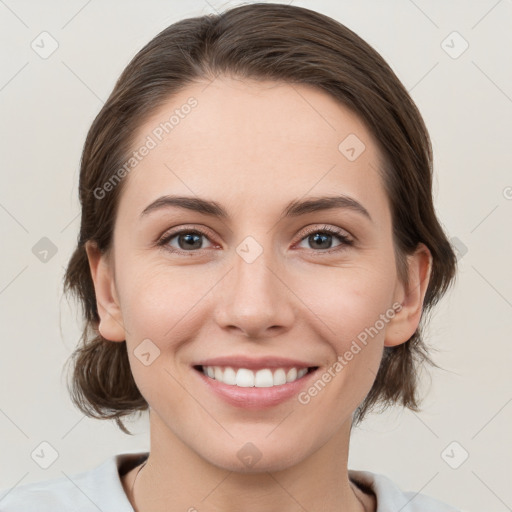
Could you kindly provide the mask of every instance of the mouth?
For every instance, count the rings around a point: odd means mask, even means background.
[[[202,374],[206,377],[221,384],[242,388],[258,388],[281,387],[293,383],[302,379],[308,374],[313,373],[319,366],[288,366],[260,368],[256,370],[242,367],[209,365],[193,365],[194,370]]]
[[[191,364],[191,369],[198,378],[199,386],[214,400],[220,399],[226,404],[239,408],[258,410],[269,409],[289,401],[309,385],[314,377],[319,371],[320,367],[304,360],[287,358],[276,355],[259,356],[243,354],[231,354],[227,356],[219,356],[198,361]]]

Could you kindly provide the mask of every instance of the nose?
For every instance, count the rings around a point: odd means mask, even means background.
[[[214,316],[217,323],[221,328],[242,334],[249,338],[258,339],[275,336],[289,330],[295,322],[296,316],[293,299],[294,295],[286,283],[283,270],[272,256],[272,250],[264,250],[254,261],[248,262],[235,251],[233,259],[233,267],[217,288],[217,297]]]

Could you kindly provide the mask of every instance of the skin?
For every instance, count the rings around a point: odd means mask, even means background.
[[[193,95],[199,104],[127,175],[115,223],[113,251],[102,256],[91,242],[86,245],[100,316],[99,332],[109,341],[126,342],[133,376],[150,409],[150,457],[136,480],[135,497],[129,493],[137,467],[121,479],[136,511],[182,511],[195,507],[203,511],[351,511],[375,510],[375,498],[356,489],[348,479],[347,465],[352,414],[373,385],[384,346],[396,346],[408,340],[417,329],[429,276],[431,255],[422,243],[408,261],[410,284],[407,288],[398,279],[392,240],[391,212],[379,171],[380,156],[377,144],[357,116],[322,91],[309,86],[236,79],[220,75],[212,83],[206,81],[187,86],[141,126],[133,148],[138,148],[155,127]],[[338,374],[305,406],[293,398],[261,412],[235,408],[213,394],[190,366],[203,358],[235,354],[292,357],[320,366],[320,375],[345,353],[359,333],[376,322],[396,301],[404,306]],[[344,193],[360,202],[371,214],[372,221],[351,209],[330,209],[283,220],[279,214],[291,200]],[[141,210],[164,194],[195,196],[217,201],[229,212],[230,219],[222,220],[185,209],[165,208],[140,218]],[[180,227],[206,229],[201,248],[187,251],[187,241],[176,235],[166,246],[186,253],[174,253],[155,245],[160,236]],[[333,234],[329,250],[311,240],[304,228],[316,228],[321,233],[325,225],[339,229],[355,242],[346,246]],[[338,149],[341,140],[354,133],[367,147],[355,161],[349,161]],[[263,253],[249,265],[235,250],[250,235],[262,246]],[[150,339],[161,351],[159,356],[147,367],[133,353],[143,339]],[[236,454],[249,441],[263,454],[257,464],[247,468]]]

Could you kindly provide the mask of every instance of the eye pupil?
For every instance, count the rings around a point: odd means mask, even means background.
[[[188,234],[181,235],[178,237],[180,248],[185,250],[190,249],[200,249],[202,244],[201,243],[201,237],[202,235],[195,233],[186,233]],[[186,240],[186,244],[192,244],[190,245],[186,245],[184,248],[181,243],[182,240]]]
[[[332,235],[327,234],[315,233],[315,234],[309,237],[311,242],[312,240],[314,243],[318,243],[323,246],[319,247],[319,248],[323,249],[327,249],[330,248]]]

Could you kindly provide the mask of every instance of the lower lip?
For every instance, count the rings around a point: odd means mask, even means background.
[[[263,409],[275,406],[285,401],[298,394],[303,387],[308,383],[313,375],[317,372],[318,368],[307,373],[302,377],[292,382],[277,386],[267,387],[242,387],[222,383],[205,375],[202,371],[193,368],[193,370],[209,388],[228,403],[236,407],[252,409]]]

